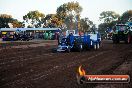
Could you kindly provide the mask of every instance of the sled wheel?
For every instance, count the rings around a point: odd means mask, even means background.
[[[97,49],[101,48],[100,47],[99,43],[97,43]]]
[[[98,49],[97,48],[96,44],[94,44],[94,50]]]

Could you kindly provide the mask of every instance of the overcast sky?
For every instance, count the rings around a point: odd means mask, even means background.
[[[120,15],[124,12],[131,9],[132,11],[132,0],[0,0],[0,14],[8,14],[13,16],[13,18],[15,18],[21,21],[23,20],[22,17],[30,11],[37,10],[45,14],[56,13],[56,11],[57,7],[58,7],[64,3],[66,3],[70,1],[78,1],[81,6],[82,6],[83,10],[81,14],[81,18],[87,17],[91,20],[96,24],[99,24],[99,14],[103,11],[114,11],[120,14]]]

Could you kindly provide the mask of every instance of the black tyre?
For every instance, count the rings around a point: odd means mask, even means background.
[[[68,46],[67,52],[70,53],[71,52],[71,48],[69,47]]]
[[[112,37],[113,43],[119,43],[119,41],[118,34],[114,34]]]
[[[94,50],[97,50],[97,46],[95,42],[94,46]]]
[[[130,42],[131,44],[131,35],[128,35],[127,41],[129,45]]]
[[[55,48],[54,47],[51,51],[53,52],[51,53],[57,53],[57,49]]]
[[[116,43],[116,36],[114,34],[112,37],[113,43]]]
[[[127,44],[131,43],[131,36],[129,34],[125,36],[125,43]]]
[[[100,48],[100,44],[98,42],[96,45],[97,50],[98,49]]]

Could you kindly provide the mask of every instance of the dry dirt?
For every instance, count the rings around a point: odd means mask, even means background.
[[[0,88],[132,88],[132,83],[120,84],[89,84],[79,85],[77,84],[76,75],[78,72],[78,68],[81,64],[86,71],[86,74],[126,74],[130,75],[131,78],[132,76],[132,44],[123,44],[125,43],[117,44],[112,44],[112,41],[104,40],[102,43],[101,47],[98,51],[92,50],[80,52],[60,53],[52,53],[52,48],[56,47],[57,43],[57,41],[48,41],[48,43],[43,41],[41,42],[28,42],[20,43],[16,42],[5,44],[3,45],[1,42],[0,53]],[[24,48],[22,47],[24,44]]]

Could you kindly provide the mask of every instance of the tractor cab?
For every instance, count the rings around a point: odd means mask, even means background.
[[[121,32],[128,30],[127,29],[127,28],[126,24],[120,24],[116,25],[116,31]]]

